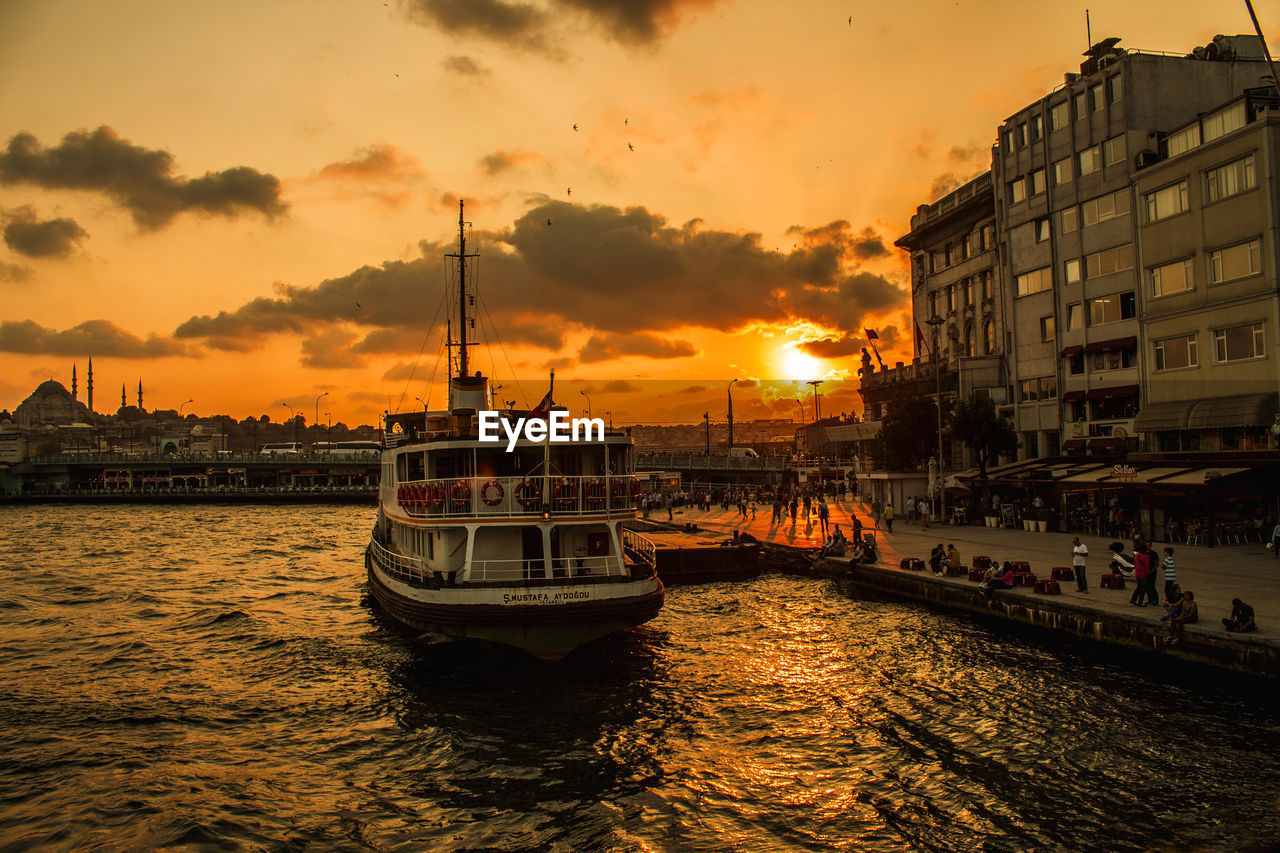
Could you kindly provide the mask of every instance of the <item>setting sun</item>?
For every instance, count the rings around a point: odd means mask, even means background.
[[[828,371],[825,362],[799,350],[794,343],[788,343],[782,348],[780,361],[781,369],[781,378],[796,381],[804,381],[822,377]]]

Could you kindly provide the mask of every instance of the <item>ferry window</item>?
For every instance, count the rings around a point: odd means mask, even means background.
[[[404,473],[402,479],[410,481],[414,481],[426,479],[425,456],[422,452],[416,453],[406,453],[399,458],[404,461],[405,467]]]

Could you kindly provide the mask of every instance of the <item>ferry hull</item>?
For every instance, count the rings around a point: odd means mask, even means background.
[[[418,600],[395,589],[381,578],[370,560],[367,564],[370,591],[383,610],[397,621],[415,629],[451,638],[494,642],[519,648],[542,660],[559,661],[579,647],[600,638],[643,623],[655,617],[663,605],[664,591],[661,581],[653,580],[651,588],[635,595],[553,605],[508,605],[443,603]]]

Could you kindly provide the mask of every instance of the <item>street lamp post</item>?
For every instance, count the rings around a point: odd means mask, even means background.
[[[612,415],[611,411],[606,410],[605,414],[608,419],[608,427],[611,432],[613,429]]]
[[[296,444],[296,430],[297,426],[296,413],[293,407],[289,403],[283,402],[280,404],[290,409],[291,417],[290,421],[292,426],[291,434],[292,436],[292,442]]]
[[[181,403],[178,412],[178,416],[181,421],[182,418],[182,410],[186,404],[193,402],[193,399],[189,399]]]
[[[818,387],[822,382],[822,380],[812,380],[806,383],[812,385],[814,389],[814,418],[815,438],[818,452],[821,453],[823,446],[820,430],[818,423],[820,419],[820,405]]]
[[[943,486],[944,470],[941,406],[940,380],[941,364],[939,347],[940,333],[940,326],[946,321],[936,314],[925,322],[932,327],[934,345],[932,354],[934,359],[935,375],[935,404],[937,411],[938,457],[937,497],[936,504],[939,510],[939,519],[940,523],[945,520],[945,490]]]
[[[321,393],[316,399],[315,406],[315,413],[313,423],[318,423],[318,404],[320,399],[329,395],[328,391]]]
[[[583,389],[578,392],[586,399],[587,403],[587,409],[586,414],[589,419],[591,415],[591,403],[589,395]]]

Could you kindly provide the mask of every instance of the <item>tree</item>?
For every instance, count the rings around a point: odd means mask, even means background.
[[[920,467],[932,456],[936,455],[938,442],[937,425],[937,409],[932,398],[914,397],[888,403],[880,431],[873,449],[873,456],[876,462],[887,470],[912,470]]]
[[[1016,451],[1019,445],[1017,433],[1010,422],[997,414],[994,402],[988,397],[974,395],[958,402],[952,421],[953,436],[967,446],[974,454],[977,461],[981,478],[985,480],[988,461],[994,455],[1009,455]]]

